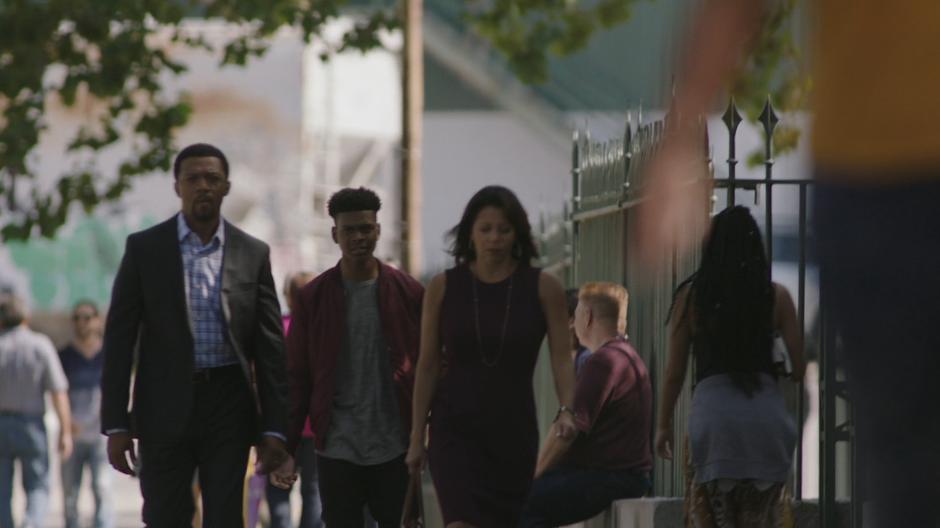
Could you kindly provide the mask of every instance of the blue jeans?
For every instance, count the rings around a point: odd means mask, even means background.
[[[521,527],[526,528],[553,527],[572,524],[589,519],[602,512],[615,500],[643,496],[651,486],[648,475],[628,470],[556,468],[548,471],[534,482],[522,514]]]
[[[302,502],[302,509],[299,528],[322,528],[321,514],[322,510],[319,491],[315,445],[313,438],[302,438],[296,461],[300,471],[300,491]],[[283,490],[272,485],[268,480],[266,494],[271,520],[271,528],[291,528],[290,490]]]
[[[39,528],[43,526],[47,510],[49,490],[49,464],[46,429],[42,417],[0,413],[0,526],[13,528],[12,504],[14,460],[20,459],[22,478],[22,484],[27,500],[27,504],[22,526],[26,528]]]
[[[87,465],[91,475],[91,482],[95,505],[94,528],[110,528],[114,525],[112,507],[110,498],[111,494],[110,484],[111,480],[110,466],[107,457],[105,438],[103,436],[92,440],[75,440],[73,452],[70,458],[62,464],[62,483],[64,499],[65,528],[79,528],[78,503],[79,493],[84,469]]]

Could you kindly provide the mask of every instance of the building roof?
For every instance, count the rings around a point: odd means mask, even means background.
[[[662,106],[669,87],[676,33],[687,5],[683,0],[638,1],[634,5],[631,19],[608,29],[602,29],[593,35],[585,49],[567,57],[550,56],[549,79],[546,83],[529,86],[531,92],[540,98],[542,103],[559,112],[624,111],[638,106],[655,107]],[[497,75],[512,75],[504,58],[485,41],[474,34],[462,14],[461,3],[450,0],[424,0],[426,33],[434,26],[458,36],[468,60],[478,60],[485,55],[490,71],[502,69]],[[461,76],[451,74],[452,65],[426,50],[426,98],[429,109],[481,109],[486,107],[489,96],[455,82]],[[354,8],[391,7],[396,3],[390,0],[352,0],[349,5]],[[430,45],[430,40],[425,38],[425,46]]]

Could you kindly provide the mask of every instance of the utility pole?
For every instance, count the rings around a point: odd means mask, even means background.
[[[403,269],[415,277],[420,277],[422,271],[422,224],[421,219],[422,197],[422,176],[421,172],[422,152],[422,124],[424,104],[424,82],[422,26],[423,14],[423,0],[402,0],[402,16],[404,36],[404,46],[402,57],[403,88],[402,129],[401,216],[401,257]]]

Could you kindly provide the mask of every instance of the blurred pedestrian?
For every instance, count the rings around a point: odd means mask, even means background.
[[[323,526],[321,518],[322,510],[317,473],[315,441],[308,417],[305,423],[299,447],[295,455],[295,464],[299,468],[300,480],[301,514],[299,528],[319,528]],[[290,489],[283,489],[271,483],[265,475],[265,496],[271,520],[270,528],[291,528],[291,523]],[[288,311],[282,318],[285,335],[289,332],[293,314],[298,302],[300,290],[314,278],[315,274],[311,272],[297,272],[287,276],[284,284],[283,293],[287,303]]]
[[[675,444],[673,420],[674,407],[684,384],[690,354],[695,356],[695,377],[689,423],[690,464],[687,471],[686,510],[688,526],[730,528],[793,526],[786,486],[797,436],[796,423],[787,410],[777,381],[773,355],[774,334],[779,333],[787,347],[795,383],[801,382],[805,367],[801,334],[792,300],[786,289],[770,280],[770,270],[758,226],[746,208],[736,205],[716,215],[704,246],[698,271],[678,288],[669,321],[669,355],[661,398],[658,427],[655,438],[657,454],[671,460]]]
[[[575,433],[573,410],[574,376],[563,289],[558,279],[531,264],[538,254],[526,213],[515,194],[503,186],[487,186],[469,200],[460,221],[451,231],[456,266],[432,278],[425,296],[420,357],[415,392],[414,414],[408,460],[412,473],[420,472],[425,456],[425,431],[430,410],[428,460],[445,523],[450,527],[516,527],[535,472],[539,440],[532,383],[534,367],[542,343],[547,333],[559,407],[556,431],[566,439]],[[446,357],[447,376],[441,378],[441,364]]]
[[[44,421],[46,393],[50,395],[53,408],[59,420],[60,431],[57,444],[62,461],[70,457],[73,445],[68,394],[68,383],[51,339],[28,328],[28,315],[24,302],[14,295],[4,294],[0,296],[0,526],[13,528],[12,502],[14,462],[19,460],[23,489],[26,496],[26,509],[21,526],[28,528],[40,528],[45,526],[49,492],[49,459],[47,433]]]
[[[103,364],[102,345],[102,322],[97,305],[93,301],[85,300],[76,303],[72,310],[73,340],[59,352],[59,358],[69,383],[68,393],[72,418],[73,454],[61,467],[65,522],[66,528],[79,528],[78,498],[85,468],[88,469],[95,506],[93,527],[98,528],[110,528],[114,525],[111,498],[111,476],[107,456],[106,439],[100,432],[101,381]]]
[[[364,506],[382,528],[397,528],[400,524],[408,479],[405,457],[415,365],[417,359],[423,287],[412,277],[379,261],[374,255],[381,231],[377,216],[382,204],[375,192],[365,188],[344,188],[331,196],[327,208],[335,224],[331,232],[343,255],[338,264],[303,287],[293,313],[288,338],[291,405],[288,447],[291,453],[298,453],[308,418],[314,437],[323,523],[332,528],[361,528],[364,523]],[[293,474],[295,461],[291,461],[272,478]]]
[[[652,465],[651,435],[652,429],[652,391],[649,375],[645,364],[622,331],[626,317],[628,296],[626,289],[616,283],[586,283],[580,290],[574,324],[579,340],[593,352],[587,356],[577,380],[573,409],[577,431],[574,437],[562,438],[552,426],[540,453],[532,490],[526,502],[521,526],[527,528],[546,528],[572,524],[590,519],[604,510],[615,500],[642,496],[649,490]]]
[[[174,161],[174,188],[181,201],[181,211],[166,221],[128,237],[126,250],[114,282],[104,339],[104,369],[102,385],[102,431],[108,435],[109,461],[115,469],[129,475],[138,474],[133,439],[138,438],[144,524],[153,527],[190,525],[195,509],[191,485],[197,468],[204,527],[243,526],[243,486],[251,445],[256,443],[265,471],[280,466],[287,457],[285,442],[287,406],[286,362],[279,306],[270,268],[269,247],[221,218],[220,208],[231,187],[227,158],[217,147],[197,143],[181,150]],[[134,383],[133,409],[128,411],[132,374]]]

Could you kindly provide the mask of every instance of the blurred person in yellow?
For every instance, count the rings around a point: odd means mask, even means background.
[[[865,526],[937,526],[940,521],[940,489],[935,482],[940,473],[940,385],[933,379],[940,370],[940,334],[933,329],[940,315],[940,188],[940,75],[931,62],[940,52],[940,3],[930,0],[887,2],[872,0],[817,0],[810,3],[814,19],[813,46],[814,115],[812,149],[816,182],[813,209],[818,261],[821,269],[822,307],[843,343],[841,358],[847,373],[856,419],[856,447],[868,468],[866,482],[859,482],[870,504]],[[683,117],[706,113],[739,70],[761,29],[763,15],[773,7],[767,0],[709,0],[703,3],[689,34],[672,111]],[[684,250],[696,242],[693,235],[678,228],[705,218],[704,183],[685,185],[702,164],[693,162],[701,146],[697,131],[679,126],[672,130],[658,154],[647,167],[649,197],[638,218],[639,254],[648,265],[657,265],[657,256],[676,243]]]

